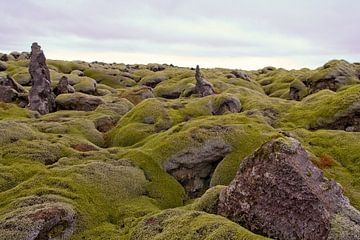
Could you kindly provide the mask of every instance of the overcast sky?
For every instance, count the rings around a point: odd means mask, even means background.
[[[304,0],[300,1],[288,0],[166,0],[55,0],[1,0],[0,52],[19,51],[29,51],[32,42],[37,41],[42,47],[47,58],[58,59],[134,63],[147,63],[151,62],[166,63],[184,66],[193,66],[197,64],[206,67],[223,67],[249,69],[257,69],[269,65],[286,68],[317,67],[331,59],[345,59],[351,62],[360,61],[360,0]]]

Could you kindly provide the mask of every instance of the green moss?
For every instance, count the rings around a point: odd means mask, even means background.
[[[325,123],[330,123],[335,119],[336,115],[347,110],[350,106],[357,103],[360,99],[360,85],[356,85],[339,92],[335,93],[329,90],[324,90],[317,93],[311,95],[305,98],[300,102],[291,105],[287,112],[283,114],[282,121],[281,119],[282,124],[281,125],[285,127],[292,127],[313,128]]]
[[[99,70],[87,69],[84,71],[84,75],[90,77],[94,79],[99,83],[106,85],[107,85],[113,88],[130,87],[136,85],[136,82],[132,79],[120,75],[118,76],[108,75],[110,74],[105,71],[107,70]]]
[[[226,186],[222,185],[217,185],[207,190],[201,197],[196,199],[190,204],[184,207],[185,209],[206,212],[212,214],[216,214],[217,212],[217,206],[220,193]]]
[[[17,105],[10,103],[6,103],[0,102],[0,120],[11,119],[22,119],[29,118],[35,116],[35,113],[26,109],[18,107]]]
[[[188,211],[175,209],[173,210],[166,210],[158,214],[147,217],[141,222],[137,226],[133,231],[130,237],[131,240],[140,240],[144,239],[151,240],[153,239],[164,240],[180,239],[177,237],[181,236],[181,239],[202,239],[211,240],[220,239],[238,240],[245,239],[268,239],[261,236],[256,235],[236,224],[222,217],[201,212],[193,211]]]
[[[79,70],[83,71],[87,66],[87,64],[85,63],[70,61],[52,60],[47,60],[47,65],[48,63],[49,67],[55,67],[56,70],[60,73],[69,74],[74,70]]]

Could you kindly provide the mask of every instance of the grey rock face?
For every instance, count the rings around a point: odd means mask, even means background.
[[[22,86],[15,82],[10,76],[5,76],[7,77],[0,77],[0,101],[5,102],[12,102],[17,100],[19,96],[19,92],[20,93],[26,92],[25,91]]]
[[[196,69],[195,77],[196,81],[195,92],[199,94],[202,97],[215,94],[215,92],[212,84],[206,80],[202,78],[199,66],[197,64]]]
[[[293,138],[279,138],[265,144],[242,162],[236,176],[229,186],[220,193],[218,208],[218,213],[238,223],[256,233],[278,239],[304,239],[308,240],[337,239],[359,239],[360,233],[360,213],[350,206],[348,199],[343,195],[341,187],[333,180],[326,179],[320,170],[312,164],[307,153],[298,141]],[[348,229],[343,233],[342,229]],[[352,226],[350,230],[348,226]]]
[[[54,94],[57,95],[65,93],[74,93],[75,91],[75,89],[70,85],[68,80],[66,76],[62,76],[60,80],[59,81],[58,85],[56,86],[54,90]]]
[[[175,154],[168,159],[164,165],[165,170],[179,181],[184,187],[190,197],[196,197],[204,191],[209,185],[213,171],[214,171],[217,165],[231,150],[231,146],[225,143],[224,139],[218,138],[212,138],[207,140],[200,146],[186,149]]]
[[[41,114],[46,114],[55,111],[55,104],[54,95],[51,88],[50,72],[46,64],[46,59],[44,54],[40,47],[37,43],[33,43],[31,49],[32,49],[31,54],[30,60],[29,71],[31,78],[32,87],[29,93],[29,108],[32,110],[37,111]]]

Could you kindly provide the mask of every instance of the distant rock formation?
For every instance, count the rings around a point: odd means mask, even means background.
[[[31,78],[32,87],[29,93],[29,108],[32,110],[37,111],[41,114],[46,114],[55,111],[56,107],[55,106],[55,101],[53,93],[51,87],[50,73],[48,68],[46,64],[46,59],[44,54],[40,47],[37,43],[33,43],[31,47],[30,63],[29,67],[29,71]]]
[[[215,92],[212,84],[206,80],[202,78],[202,77],[199,66],[198,64],[196,67],[196,70],[195,77],[196,81],[195,92],[197,93],[202,97],[215,94]]]
[[[67,77],[63,75],[59,81],[58,85],[54,88],[54,93],[55,95],[59,95],[65,93],[74,93],[75,91],[75,89],[70,85]]]
[[[341,187],[333,180],[326,179],[318,168],[311,162],[308,154],[298,141],[293,138],[277,138],[265,144],[242,162],[235,178],[219,195],[218,213],[249,229],[253,232],[277,239],[332,240],[341,240],[360,239],[360,213],[349,204],[349,200],[344,196]]]

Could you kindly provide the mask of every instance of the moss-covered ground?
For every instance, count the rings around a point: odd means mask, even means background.
[[[77,91],[92,98],[101,98],[103,103],[93,111],[59,111],[42,116],[14,103],[0,103],[0,239],[18,239],[26,233],[5,228],[2,223],[17,221],[18,229],[29,229],[34,227],[31,222],[22,220],[22,214],[35,211],[39,206],[56,204],[72,208],[76,215],[76,226],[70,239],[155,239],[265,239],[222,217],[215,215],[217,198],[221,189],[233,179],[242,160],[265,142],[282,135],[290,135],[300,140],[313,157],[314,163],[324,170],[325,175],[338,181],[354,206],[360,210],[360,133],[326,128],[339,117],[360,105],[360,81],[350,76],[336,91],[327,89],[314,92],[302,88],[301,101],[290,100],[289,87],[306,88],[310,82],[317,82],[340,64],[353,71],[359,71],[359,66],[340,61],[332,61],[317,69],[286,70],[269,67],[254,71],[245,71],[250,79],[237,78],[231,69],[202,69],[203,76],[214,85],[216,95],[200,98],[192,92],[195,86],[194,69],[165,65],[135,65],[76,62],[48,60],[53,88],[62,76],[66,76]],[[164,170],[164,164],[177,153],[201,146],[208,138],[222,138],[232,149],[217,165],[209,180],[209,189],[199,199],[190,199],[181,184]],[[30,85],[27,60],[7,61],[8,68],[2,75],[8,74],[28,90]],[[240,113],[225,112],[221,115],[213,115],[226,99],[240,99],[242,109]],[[63,230],[59,227],[49,232],[50,239]],[[101,131],[106,124],[110,131]],[[359,112],[352,115],[359,116]]]

